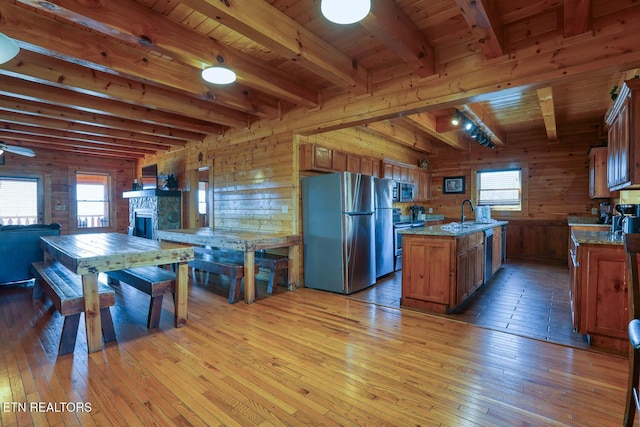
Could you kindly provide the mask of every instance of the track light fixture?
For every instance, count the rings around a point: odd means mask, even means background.
[[[458,126],[461,123],[462,119],[462,115],[456,108],[456,111],[453,117],[452,118],[451,122],[454,126]]]
[[[464,132],[477,141],[480,145],[485,146],[491,149],[495,148],[495,146],[492,142],[490,137],[477,125],[471,120],[463,113],[457,110],[452,118],[451,123],[456,126],[462,124],[462,128]]]

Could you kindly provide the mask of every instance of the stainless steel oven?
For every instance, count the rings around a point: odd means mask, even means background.
[[[401,270],[402,246],[402,235],[398,232],[404,229],[411,228],[411,222],[405,222],[401,223],[394,223],[393,227],[394,229],[394,271]]]
[[[413,221],[409,222],[397,222],[393,224],[394,230],[394,271],[400,270],[402,267],[402,234],[399,233],[399,231],[404,229],[421,227],[425,225],[425,221]]]

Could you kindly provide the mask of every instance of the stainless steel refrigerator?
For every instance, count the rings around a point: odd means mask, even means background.
[[[347,172],[342,172],[302,178],[303,207],[304,276],[306,287],[340,293],[349,294],[365,288],[375,283],[376,278],[374,230],[373,177]]]
[[[386,275],[394,271],[394,245],[392,208],[393,196],[393,189],[396,183],[392,180],[380,178],[373,178],[374,184],[374,203],[375,211],[374,215],[375,233],[376,273],[376,278]]]

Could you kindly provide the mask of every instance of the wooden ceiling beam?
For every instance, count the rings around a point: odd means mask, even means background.
[[[369,92],[368,72],[351,59],[267,2],[261,1],[181,0],[181,3],[197,11],[227,27],[274,51],[340,87],[351,90],[357,94],[364,94]]]
[[[136,83],[120,77],[94,70],[88,73],[85,67],[22,49],[20,56],[6,63],[0,70],[0,74],[49,85],[98,97],[122,102],[133,105],[188,117],[210,123],[214,125],[233,126],[245,127],[249,116],[236,110],[226,109],[233,114],[229,117],[220,107],[208,101],[201,100],[168,90],[140,83]]]
[[[439,141],[459,151],[468,151],[469,147],[468,141],[459,134],[456,129],[450,129],[444,132],[438,129],[438,119],[431,113],[424,112],[405,116],[404,120]]]
[[[95,113],[127,118],[167,126],[171,126],[196,132],[217,135],[224,133],[224,128],[210,123],[159,111],[151,111],[145,108],[130,105],[115,101],[102,99],[55,87],[11,77],[0,75],[0,94],[22,99],[27,99],[54,105],[64,106]]]
[[[570,37],[584,33],[590,29],[591,23],[591,0],[564,0],[563,10],[564,8],[563,18],[564,20],[563,25],[564,37]]]
[[[89,143],[107,147],[108,146],[130,148],[138,148],[142,150],[148,151],[148,154],[169,150],[172,146],[143,141],[135,141],[128,139],[117,138],[110,136],[90,134],[60,130],[54,128],[50,128],[43,124],[39,126],[12,122],[4,118],[0,118],[0,129],[25,135],[41,136]]]
[[[215,91],[201,79],[199,69],[160,57],[107,38],[84,27],[49,18],[45,14],[35,13],[17,5],[0,2],[0,16],[11,16],[11,19],[3,20],[2,33],[18,41],[22,48],[79,64],[92,69],[125,77],[147,84],[151,82],[156,86],[174,89],[213,102],[221,108],[220,119],[236,117],[237,128],[241,126],[240,122],[249,120],[236,115],[245,113],[233,110],[233,106],[246,104],[246,92],[252,92],[247,87],[243,90],[238,87],[230,91],[224,90]],[[277,114],[276,109],[270,106],[262,113],[269,118]],[[253,113],[258,114],[263,105],[252,105]],[[233,95],[234,91],[239,91],[237,96]]]
[[[17,0],[22,3],[90,28],[107,36],[117,38],[145,50],[152,51],[174,58],[185,64],[201,69],[218,64],[220,58],[224,64],[235,71],[239,83],[297,105],[313,108],[317,107],[319,94],[307,86],[294,81],[289,74],[239,51],[227,47],[208,36],[199,33],[168,19],[163,15],[134,1],[126,2],[107,1],[86,3],[73,0],[51,0],[45,3],[39,0]]]
[[[24,139],[37,137],[52,138],[61,141],[68,141],[79,146],[93,147],[104,150],[118,150],[148,154],[155,154],[160,151],[168,151],[170,147],[145,143],[138,143],[99,136],[87,137],[89,136],[39,127],[35,127],[16,124],[8,124],[4,122],[0,122],[0,131],[17,135]]]
[[[553,141],[557,141],[557,129],[553,96],[552,88],[550,87],[537,89],[537,93],[544,122],[548,140]]]
[[[88,125],[103,129],[105,134],[109,134],[110,130],[128,132],[149,137],[176,141],[176,145],[182,145],[182,141],[202,141],[204,133],[197,133],[179,129],[156,125],[88,112],[60,106],[53,106],[31,100],[17,99],[7,96],[0,95],[0,110],[7,112],[14,112],[37,118],[48,118],[61,120],[70,126],[79,125]]]
[[[428,154],[436,154],[437,151],[432,142],[418,134],[395,124],[392,121],[386,120],[380,122],[368,123],[362,127],[372,132],[385,137],[393,141],[421,152]]]
[[[486,59],[497,58],[505,54],[503,43],[503,26],[498,12],[493,2],[488,0],[455,0],[463,16],[476,39]]]
[[[425,77],[435,74],[435,54],[433,46],[426,39],[422,32],[404,12],[394,0],[375,0],[372,4],[370,13],[359,24],[382,43],[388,47],[407,63],[419,77]]]
[[[134,157],[141,158],[150,154],[155,154],[155,150],[148,153],[149,150],[132,148],[118,147],[107,147],[75,141],[32,135],[18,133],[8,132],[0,129],[0,140],[9,141],[9,140],[19,142],[21,146],[38,147],[46,149],[58,149],[65,146],[68,150],[73,149],[74,153],[80,150],[85,153],[90,152],[106,156],[111,155],[117,155],[126,158]]]

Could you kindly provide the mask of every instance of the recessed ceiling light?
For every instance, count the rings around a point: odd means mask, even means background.
[[[321,11],[325,18],[332,22],[339,24],[351,24],[359,21],[366,17],[370,10],[371,6],[371,0],[321,0]]]
[[[0,64],[4,63],[14,58],[18,54],[19,50],[18,46],[12,39],[1,33],[0,34]]]
[[[229,84],[235,82],[236,78],[236,74],[228,68],[220,66],[213,66],[203,70],[201,75],[204,80],[210,83],[217,84]]]

